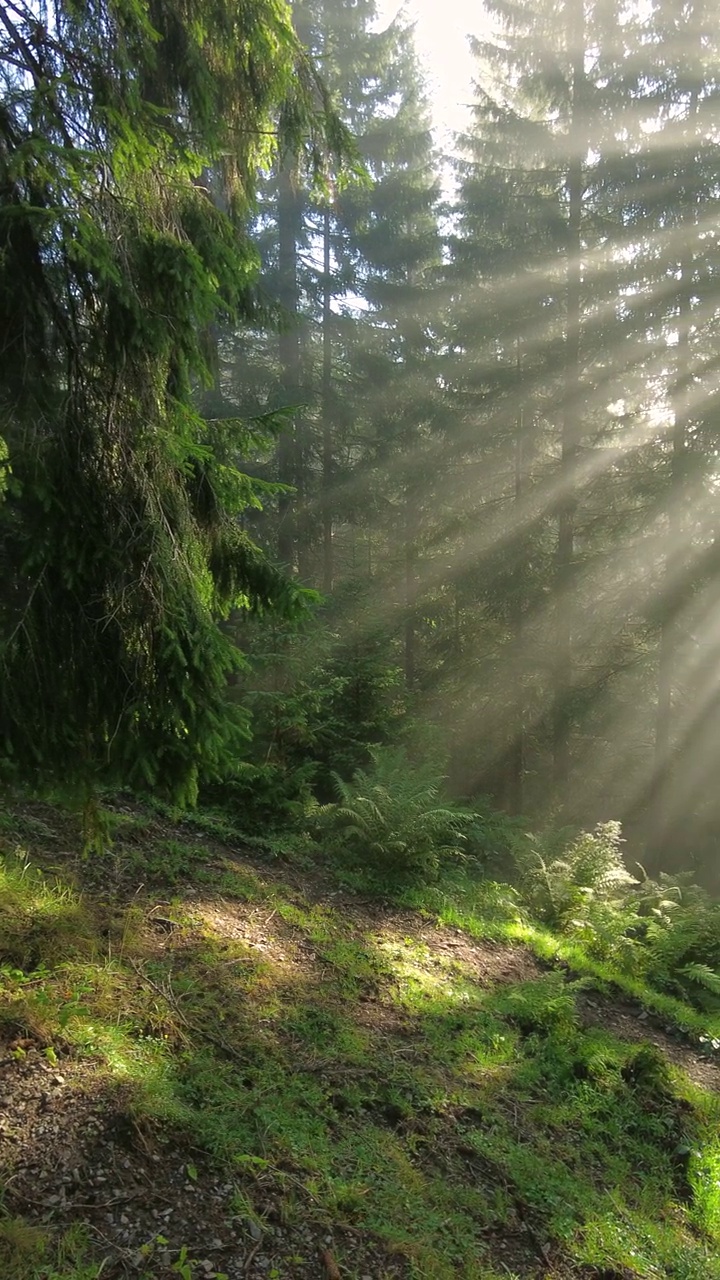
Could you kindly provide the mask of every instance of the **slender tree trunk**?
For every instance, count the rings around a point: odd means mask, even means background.
[[[404,566],[405,582],[404,668],[406,687],[410,690],[414,689],[417,677],[416,662],[416,618],[417,596],[417,544],[418,524],[417,499],[412,486],[408,483],[405,494]]]
[[[522,589],[523,569],[518,563],[510,606],[511,650],[513,656],[512,665],[512,674],[515,690],[515,702],[512,712],[511,736],[507,760],[506,783],[507,807],[510,812],[516,815],[522,813],[523,803],[525,760],[525,690],[523,677],[525,604],[524,593]],[[516,513],[519,521],[520,504],[524,493],[524,436],[525,426],[523,410],[520,406],[516,420],[515,457],[514,462],[514,496]],[[516,370],[520,389],[522,373],[522,357],[519,339],[516,351]]]
[[[323,587],[323,591],[327,594],[332,592],[334,577],[333,513],[332,508],[333,470],[333,427],[331,410],[332,388],[332,337],[331,328],[332,318],[330,208],[326,205],[324,212],[323,230],[323,323],[322,412],[323,423],[322,456]]]
[[[580,338],[582,267],[581,258],[581,235],[583,192],[583,151],[582,89],[584,74],[584,24],[582,0],[568,0],[566,7],[568,42],[571,64],[569,141],[570,151],[567,179],[568,204],[565,353],[563,399],[561,425],[560,494],[556,555],[555,588],[556,597],[555,658],[552,723],[553,779],[557,791],[562,792],[567,784],[570,767],[571,710],[570,703],[573,685],[573,612],[575,533],[577,506],[577,464],[581,432],[580,415]]]
[[[300,232],[300,205],[295,165],[287,160],[280,169],[278,198],[279,300],[284,310],[283,327],[279,336],[279,356],[282,385],[286,404],[296,406],[300,403],[301,367],[297,249]],[[295,566],[297,534],[297,493],[286,493],[279,496],[278,554],[282,564],[291,569]],[[298,423],[293,419],[280,435],[278,450],[278,478],[281,483],[297,489],[298,473]]]
[[[689,554],[686,529],[687,509],[686,458],[692,410],[691,400],[693,359],[692,344],[693,311],[694,245],[686,238],[679,268],[676,369],[672,398],[674,420],[671,441],[669,494],[668,499],[663,594],[663,613],[659,646],[653,775],[648,816],[646,862],[655,870],[664,861],[675,805],[673,797],[674,784],[673,747],[678,656],[682,633],[681,614],[693,591],[691,580],[692,563]],[[687,146],[684,150],[684,164],[688,169],[697,138],[699,99],[698,70],[689,63]],[[697,198],[691,175],[686,186],[678,194],[694,233],[697,215]]]
[[[663,863],[673,811],[673,732],[678,655],[682,632],[681,615],[691,587],[688,580],[691,572],[684,536],[685,516],[685,464],[690,415],[692,296],[692,255],[688,252],[681,265],[681,294],[676,353],[677,373],[673,397],[674,421],[671,440],[669,498],[668,496],[662,618],[659,645],[653,774],[648,819],[647,864],[655,869]]]

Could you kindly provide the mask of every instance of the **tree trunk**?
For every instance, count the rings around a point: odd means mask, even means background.
[[[278,194],[279,300],[285,313],[279,339],[280,371],[285,404],[297,408],[300,398],[301,366],[297,256],[301,214],[296,167],[290,159],[280,169]],[[279,495],[278,555],[281,563],[291,570],[295,567],[297,535],[297,494],[290,492]],[[281,484],[297,487],[299,434],[297,419],[293,418],[280,434],[278,449],[278,478]]]
[[[405,579],[404,671],[407,690],[415,689],[417,675],[416,666],[416,617],[417,595],[417,543],[418,525],[417,498],[413,493],[412,486],[407,484],[405,495],[404,567]]]
[[[573,685],[573,612],[575,533],[577,505],[577,467],[580,436],[580,339],[582,271],[581,256],[581,231],[583,198],[584,124],[582,117],[582,87],[584,75],[584,24],[582,0],[568,0],[566,8],[569,53],[571,62],[569,143],[570,151],[567,178],[568,203],[566,305],[566,324],[563,399],[561,425],[560,492],[555,580],[555,670],[552,717],[553,782],[560,795],[567,785],[570,767],[570,743],[572,718],[570,703]]]
[[[515,692],[515,702],[511,712],[511,732],[506,764],[506,804],[509,812],[516,815],[522,813],[525,763],[525,689],[523,676],[524,656],[524,627],[526,604],[522,588],[523,578],[523,569],[518,562],[510,605],[511,655],[511,671]],[[517,412],[514,469],[514,502],[518,523],[520,519],[520,505],[524,491],[524,434],[525,426],[523,410],[521,406]],[[522,375],[522,355],[518,339],[516,355],[516,367],[519,389]]]
[[[673,766],[675,703],[679,644],[682,636],[682,612],[692,595],[692,560],[689,550],[686,523],[687,501],[686,467],[687,449],[692,414],[693,356],[692,350],[694,255],[693,244],[686,235],[679,266],[676,366],[672,397],[674,419],[671,440],[670,471],[663,591],[663,615],[660,632],[653,772],[648,816],[646,858],[649,867],[657,869],[665,859],[674,810],[679,800]],[[683,150],[686,171],[691,165],[690,157],[697,142],[699,98],[698,71],[689,62],[687,145]],[[694,234],[697,220],[697,196],[691,176],[678,194]],[[689,28],[694,25],[690,14]]]
[[[331,325],[332,319],[330,210],[327,204],[324,211],[323,230],[323,324],[322,409],[323,430],[322,445],[322,512],[323,534],[323,592],[330,595],[333,587],[334,573],[333,517],[332,506],[333,474],[333,427],[331,411],[332,387],[332,342]]]
[[[653,773],[648,820],[647,863],[656,870],[663,863],[673,806],[673,729],[678,650],[681,639],[681,614],[691,589],[689,578],[693,567],[687,561],[687,548],[684,542],[685,459],[690,415],[689,395],[691,378],[692,272],[692,255],[688,252],[681,266],[681,295],[678,325],[677,372],[673,397],[674,420],[671,442],[669,497],[667,507],[666,548],[662,596],[663,610],[659,644]]]

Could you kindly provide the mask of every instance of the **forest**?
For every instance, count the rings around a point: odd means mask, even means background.
[[[711,0],[482,0],[474,30],[465,129],[441,135],[431,75],[418,53],[412,5],[390,20],[373,0],[0,0],[0,1280],[513,1280],[720,1280],[720,220],[720,26]]]

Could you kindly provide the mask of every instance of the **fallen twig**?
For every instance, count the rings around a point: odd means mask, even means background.
[[[246,1276],[249,1275],[252,1263],[261,1246],[262,1240],[259,1240],[251,1250],[245,1263],[244,1271]]]
[[[169,981],[166,987],[154,981],[143,966],[137,962],[131,961],[132,967],[138,976],[163,998],[186,1028],[215,1046],[233,1060],[244,1067],[247,1063],[240,1053],[223,1037],[188,1018],[181,1007]]]

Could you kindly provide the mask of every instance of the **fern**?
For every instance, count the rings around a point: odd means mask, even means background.
[[[714,995],[720,996],[720,975],[704,963],[694,963],[685,966],[678,971],[680,975],[705,988]]]
[[[546,857],[540,839],[530,835],[525,845],[517,846],[515,856],[522,890],[532,910],[555,928],[579,920],[589,925],[592,908],[598,903],[611,903],[617,906],[626,899],[629,888],[638,883],[623,864],[621,848],[622,842],[620,824],[615,821],[597,825],[594,832],[583,832],[568,844],[560,856]]]
[[[314,816],[321,833],[327,837],[336,853],[373,870],[389,880],[418,877],[427,878],[436,873],[442,860],[461,856],[465,828],[473,820],[472,816],[440,802],[442,783],[433,770],[413,767],[404,752],[395,749],[375,748],[371,768],[358,770],[350,782],[334,775],[338,802],[316,809]]]

